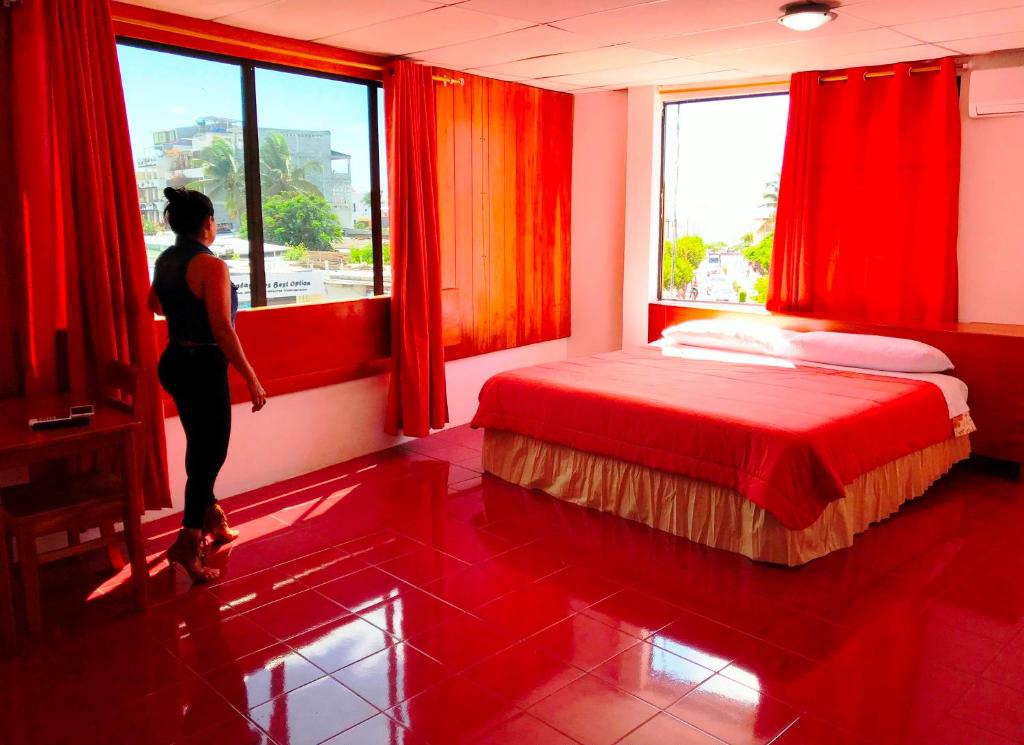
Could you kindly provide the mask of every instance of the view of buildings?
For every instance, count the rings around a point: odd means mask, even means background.
[[[662,236],[663,240],[661,297],[665,299],[764,304],[766,296],[774,237],[776,208],[788,110],[788,94],[769,94],[734,98],[678,102],[665,106]]]
[[[331,131],[259,127],[265,227],[264,252],[268,305],[364,297],[373,294],[369,194],[353,190],[351,155],[331,149]],[[251,303],[248,240],[246,236],[242,122],[227,117],[203,116],[191,124],[151,132],[152,148],[135,156],[139,199],[151,269],[158,254],[174,242],[174,236],[163,223],[164,187],[199,189],[212,197],[219,231],[211,250],[227,262],[243,308]],[[292,225],[297,218],[283,215],[284,228],[267,231],[271,201],[277,197],[281,210],[289,207],[288,195],[302,194],[323,199],[333,218],[333,228],[315,239],[323,245],[306,246],[306,233]],[[385,244],[388,233],[386,190],[382,198],[382,224]],[[320,202],[295,202],[294,209],[309,210]],[[390,266],[385,266],[385,291],[389,290]]]

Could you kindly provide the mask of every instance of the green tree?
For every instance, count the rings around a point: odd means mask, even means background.
[[[213,199],[223,199],[229,217],[238,218],[245,199],[245,182],[244,169],[240,153],[236,152],[230,143],[222,137],[213,138],[211,145],[202,151],[199,163],[204,170],[204,178],[189,185],[202,191]]]
[[[767,275],[770,269],[772,255],[774,234],[770,233],[766,235],[756,244],[742,249],[742,254],[757,272],[762,275]]]
[[[332,243],[342,237],[341,227],[328,202],[322,196],[303,192],[280,193],[265,200],[263,205],[264,231],[267,242],[290,246],[304,246],[307,250],[318,251],[332,250]]]
[[[320,170],[319,165],[311,162],[298,167],[293,163],[287,142],[282,134],[276,132],[268,135],[264,140],[260,148],[260,165],[261,187],[264,198],[280,194],[300,192],[322,196],[321,191],[307,179],[310,172]]]
[[[695,270],[703,261],[707,253],[707,247],[700,236],[692,235],[685,235],[673,241],[665,241],[663,256],[663,289],[678,289],[686,286],[692,281]]]
[[[286,261],[301,261],[308,255],[308,251],[304,245],[300,244],[290,247],[284,252],[283,257]]]
[[[754,286],[754,293],[753,300],[758,303],[763,304],[767,301],[768,277],[766,276],[760,276],[755,279]]]
[[[372,255],[372,247],[355,247],[350,249],[349,254],[349,262],[353,264],[371,264],[373,260]],[[384,264],[390,264],[391,260],[391,250],[389,242],[382,245],[382,256]]]
[[[142,222],[144,235],[156,235],[159,229],[157,224],[149,219],[143,218]]]

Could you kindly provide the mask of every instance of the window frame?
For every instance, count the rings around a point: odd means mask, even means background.
[[[699,95],[691,97],[662,100],[660,131],[660,168],[657,259],[657,285],[656,302],[660,302],[679,305],[693,305],[703,307],[721,307],[733,309],[739,312],[764,312],[765,306],[755,304],[709,300],[697,300],[667,299],[663,297],[664,272],[665,190],[667,121],[667,110],[669,106],[785,95],[789,96],[790,92],[785,82],[777,84],[772,81],[771,86],[780,85],[779,89],[719,95]],[[701,93],[698,89],[693,93]]]
[[[381,189],[388,187],[381,183],[378,91],[383,89],[382,81],[286,65],[136,38],[128,35],[116,34],[115,44],[237,66],[240,72],[240,91],[242,106],[243,149],[245,161],[246,217],[249,245],[249,263],[252,309],[276,307],[267,305],[264,250],[264,227],[259,163],[258,106],[256,91],[256,70],[261,69],[355,84],[367,89],[367,119],[369,138],[371,212],[371,232],[373,297],[387,297],[384,293],[382,198]],[[341,300],[326,300],[321,302],[348,302],[370,298],[350,298]],[[257,164],[253,168],[248,167],[250,162]]]

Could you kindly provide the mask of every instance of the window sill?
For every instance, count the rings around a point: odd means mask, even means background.
[[[390,296],[291,305],[271,306],[240,311],[236,323],[238,334],[250,362],[270,395],[280,395],[376,375],[386,370],[390,353]],[[248,401],[248,390],[243,380],[232,371],[230,378],[232,403]],[[157,318],[157,333],[162,345],[166,335],[166,321]],[[163,397],[166,416],[176,415],[173,405],[166,393]]]
[[[764,305],[757,305],[746,303],[740,303],[709,301],[687,301],[665,300],[657,300],[653,303],[667,306],[726,311],[756,315],[770,315]]]

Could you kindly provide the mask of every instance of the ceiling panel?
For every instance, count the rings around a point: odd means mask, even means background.
[[[923,60],[929,60],[948,56],[952,53],[946,48],[934,45],[920,44],[896,49],[864,51],[853,54],[829,56],[824,60],[829,63],[824,67],[816,65],[805,69],[837,69],[851,67],[882,65],[900,62],[909,62]]]
[[[442,7],[439,3],[428,0],[389,0],[385,2],[367,2],[363,0],[276,0],[251,9],[229,15],[218,20],[235,26],[307,40],[360,28]]]
[[[531,82],[531,79],[521,76],[499,74],[494,72],[480,69],[470,68],[461,72],[463,72],[474,75],[512,82]]]
[[[695,75],[677,76],[670,79],[652,79],[642,82],[643,85],[687,86],[691,85],[712,86],[721,83],[727,83],[737,80],[751,80],[751,73],[739,70],[722,70],[717,72]]]
[[[194,18],[206,20],[214,19],[232,13],[266,4],[267,0],[132,0],[131,4],[153,9],[176,13]]]
[[[725,52],[719,52],[694,56],[697,60],[727,68],[743,69],[759,74],[776,74],[799,70],[835,66],[828,61],[839,57],[890,49],[896,49],[916,45],[916,40],[889,29],[880,28],[831,37],[821,37],[786,43]]]
[[[659,2],[636,6],[559,21],[556,25],[567,30],[605,39],[610,42],[631,42],[644,39],[660,38],[777,19],[779,4],[777,0],[663,0]]]
[[[466,0],[461,7],[487,13],[526,20],[538,23],[544,23],[635,5],[651,3],[653,0]]]
[[[410,54],[427,49],[433,49],[510,32],[531,25],[529,22],[490,15],[463,9],[457,6],[449,6],[317,39],[319,42],[356,50],[396,55]]]
[[[989,36],[1017,31],[1024,31],[1024,7],[1017,7],[970,14],[948,18],[925,21],[894,27],[900,32],[927,42],[940,42],[949,40]]]
[[[711,66],[687,60],[668,60],[659,62],[623,67],[612,70],[582,73],[557,77],[553,80],[589,87],[615,85],[627,86],[654,80],[670,80],[698,74],[718,72],[719,70]]]
[[[646,40],[633,42],[629,46],[676,56],[687,56],[754,47],[770,44],[794,42],[794,32],[773,20],[753,24],[667,38]],[[814,31],[801,34],[801,38],[814,38],[830,36],[875,28],[872,24],[852,17],[842,17]]]
[[[533,77],[547,77],[613,69],[629,65],[650,63],[668,59],[669,56],[622,46],[609,46],[604,48],[529,59],[483,68],[500,73]]]
[[[515,61],[527,58],[578,51],[603,46],[602,42],[545,25],[539,25],[501,35],[417,53],[414,58],[434,64],[459,69],[473,68]]]
[[[1024,30],[1003,34],[942,42],[944,46],[963,54],[982,54],[1000,50],[1024,48]]]
[[[1024,47],[1024,0],[833,0],[839,18],[821,29],[803,34],[777,25],[778,8],[788,0],[128,0],[139,5],[301,39],[311,39],[349,49],[387,55],[408,55],[430,64],[507,79],[547,80],[546,86],[586,90],[636,84],[670,84],[758,75],[779,76],[793,71],[890,62],[959,53],[974,54]]]
[[[583,90],[585,86],[564,82],[552,79],[541,79],[539,80],[531,80],[523,81],[525,84],[550,90],[565,92],[573,92]]]
[[[890,26],[1002,8],[1024,5],[1020,0],[862,0],[858,2],[848,2],[836,11],[841,14],[848,14],[884,26]]]

